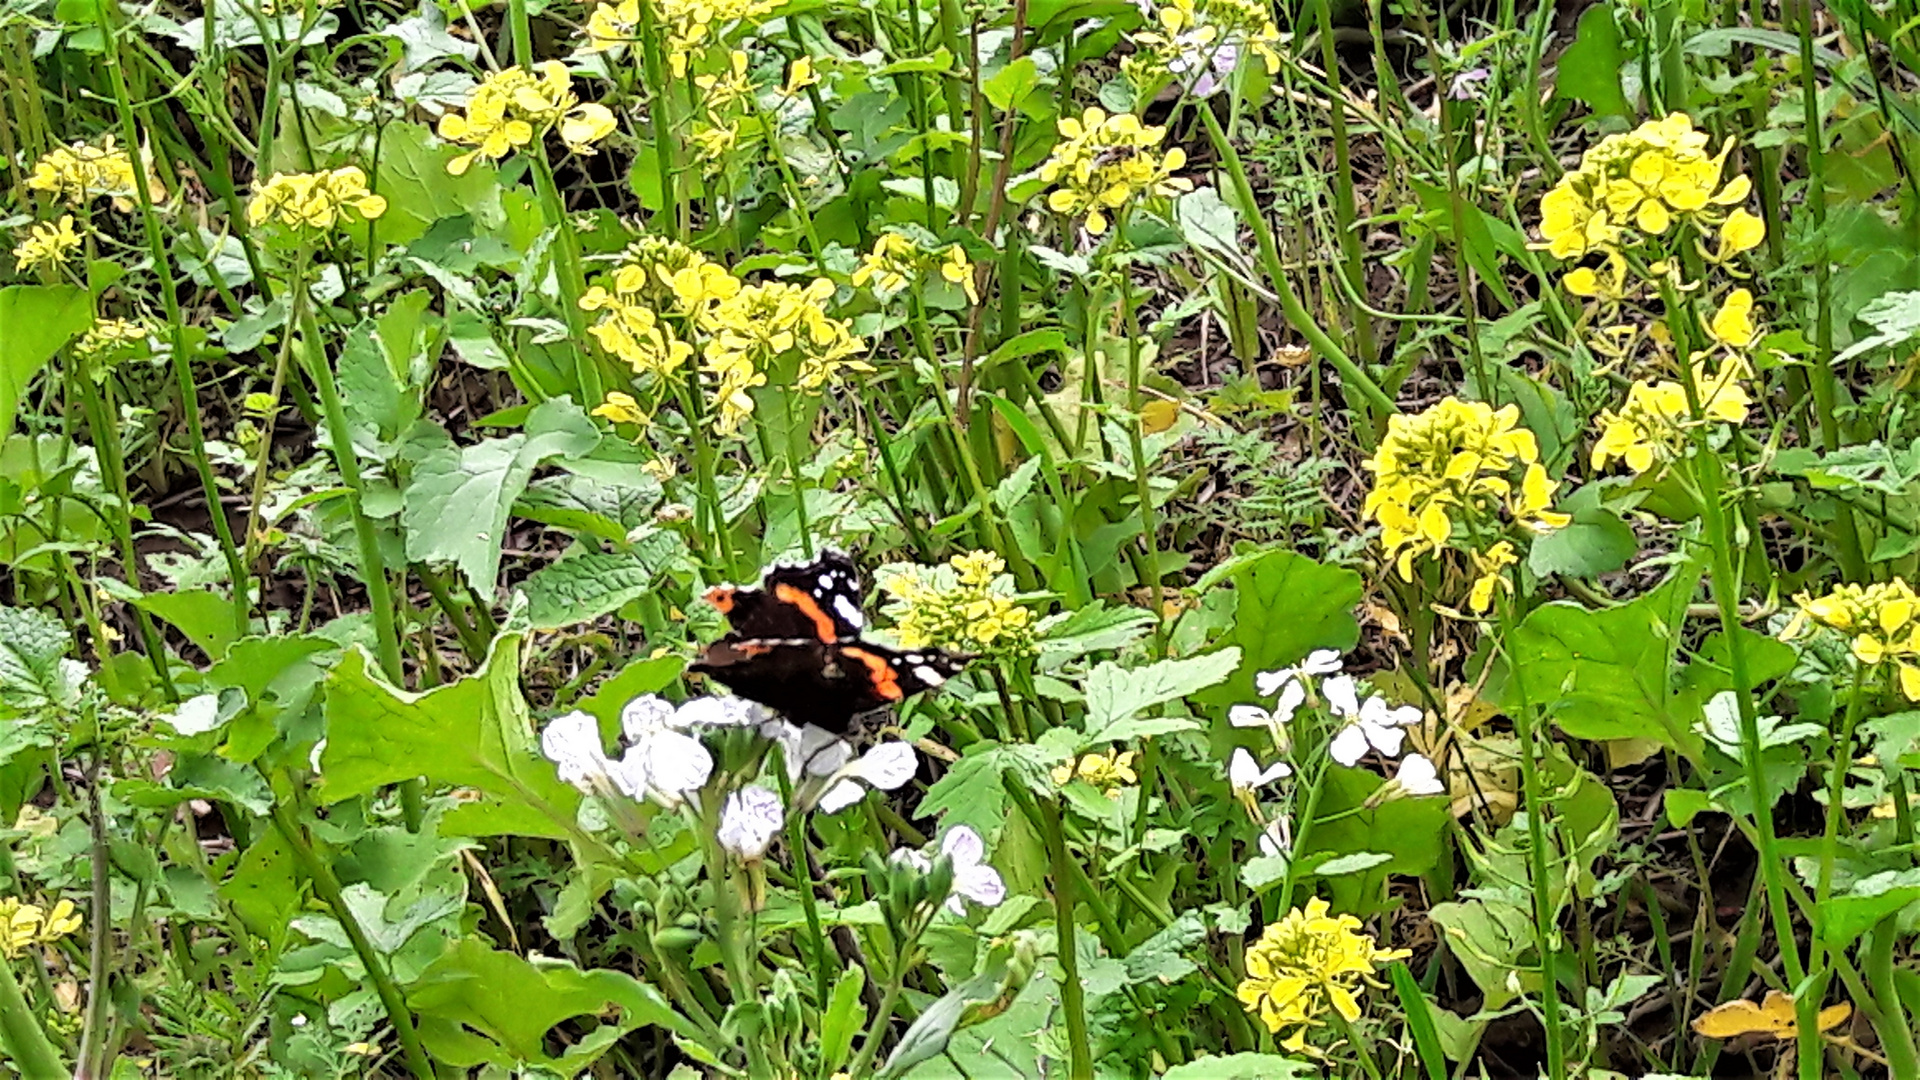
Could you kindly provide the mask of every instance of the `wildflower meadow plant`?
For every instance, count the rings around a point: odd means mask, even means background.
[[[1039,179],[1054,186],[1046,201],[1051,210],[1084,218],[1087,231],[1097,237],[1106,232],[1111,217],[1137,199],[1172,196],[1191,189],[1191,182],[1174,174],[1186,164],[1186,152],[1178,147],[1158,152],[1167,132],[1164,126],[1145,126],[1131,113],[1110,115],[1100,108],[1089,108],[1078,117],[1064,117],[1056,121],[1062,140],[1039,170]]]
[[[1343,1028],[1362,1016],[1358,996],[1364,987],[1382,987],[1373,975],[1378,964],[1411,956],[1410,950],[1384,950],[1360,930],[1360,920],[1350,915],[1333,916],[1326,900],[1315,898],[1264,929],[1258,941],[1246,951],[1246,978],[1238,985],[1238,999],[1291,1051],[1306,1051],[1313,1030],[1325,1026],[1330,1013]]]

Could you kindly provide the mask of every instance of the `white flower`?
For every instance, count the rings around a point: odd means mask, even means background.
[[[968,826],[954,826],[943,838],[940,851],[951,860],[954,872],[952,893],[947,900],[947,907],[958,915],[965,915],[964,899],[989,907],[1000,905],[1005,896],[1005,886],[998,872],[985,862],[984,844],[978,833]]]
[[[1358,715],[1360,709],[1355,681],[1351,676],[1339,675],[1325,680],[1320,689],[1329,709],[1337,715],[1351,718]]]
[[[1236,795],[1245,795],[1275,780],[1290,776],[1292,770],[1285,761],[1277,762],[1263,770],[1245,748],[1236,748],[1230,759],[1228,772],[1231,785]]]
[[[1229,723],[1236,727],[1265,727],[1271,732],[1277,745],[1286,743],[1286,727],[1299,707],[1306,699],[1306,687],[1299,681],[1290,681],[1280,686],[1278,699],[1273,709],[1268,710],[1256,705],[1235,705],[1229,711]]]
[[[1342,656],[1337,650],[1324,649],[1313,651],[1297,665],[1260,673],[1256,677],[1256,687],[1262,696],[1273,696],[1289,685],[1307,683],[1311,678],[1324,675],[1336,675],[1342,670],[1343,662]]]
[[[211,731],[220,726],[218,694],[207,693],[198,695],[180,703],[174,713],[165,718],[179,735],[191,736]]]
[[[595,790],[596,784],[607,779],[614,770],[614,765],[604,753],[597,721],[591,714],[577,710],[551,720],[541,734],[542,754],[555,764],[559,779],[589,793]]]
[[[1422,716],[1421,710],[1412,706],[1390,707],[1382,696],[1370,697],[1355,710],[1347,712],[1336,706],[1334,710],[1348,717],[1349,723],[1338,732],[1328,747],[1331,756],[1342,765],[1353,766],[1364,756],[1370,746],[1388,757],[1397,757],[1402,749],[1406,727],[1418,723]],[[1331,687],[1337,680],[1328,680],[1329,699],[1332,703]]]
[[[725,803],[717,833],[720,844],[746,861],[754,861],[763,857],[772,841],[784,824],[784,808],[778,795],[764,787],[752,784],[732,793]]]
[[[770,716],[765,707],[738,697],[705,696],[692,699],[680,706],[673,714],[673,726],[684,729],[696,726],[725,727],[760,725]]]
[[[852,747],[840,736],[811,724],[800,727],[778,718],[762,721],[760,728],[762,736],[775,741],[781,746],[789,781],[798,784],[803,776],[823,777],[830,776],[844,766],[852,757]]]
[[[1278,817],[1267,825],[1258,839],[1258,847],[1263,855],[1269,857],[1285,857],[1290,853],[1292,845],[1287,819]]]
[[[713,772],[712,755],[700,740],[683,732],[670,729],[658,729],[643,734],[628,750],[611,774],[616,787],[633,799],[651,798],[664,806],[677,806],[686,795],[703,787]]]
[[[917,760],[911,744],[898,740],[879,743],[860,757],[831,775],[827,789],[818,802],[819,809],[826,813],[834,813],[858,801],[865,793],[862,783],[874,789],[893,791],[911,780],[917,768]]]
[[[676,710],[671,703],[655,695],[645,694],[632,699],[623,707],[621,715],[623,734],[629,743],[637,741],[654,731],[674,727]]]
[[[1437,795],[1446,792],[1446,786],[1439,778],[1433,762],[1421,753],[1410,753],[1403,760],[1394,779],[1408,795]]]

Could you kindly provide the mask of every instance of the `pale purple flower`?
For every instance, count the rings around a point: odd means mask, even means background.
[[[749,862],[760,859],[764,856],[774,837],[778,835],[785,822],[784,808],[778,795],[769,789],[756,785],[750,785],[732,793],[723,807],[717,838],[723,847]]]

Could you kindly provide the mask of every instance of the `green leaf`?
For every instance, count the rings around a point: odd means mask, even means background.
[[[1875,349],[1898,347],[1920,336],[1920,292],[1889,292],[1866,304],[1857,312],[1855,317],[1873,327],[1875,332],[1861,338],[1833,358],[1833,363],[1842,363]]]
[[[1859,880],[1843,893],[1831,897],[1817,908],[1825,940],[1833,949],[1846,950],[1857,944],[1873,926],[1883,919],[1920,900],[1920,867],[1903,870],[1888,870]]]
[[[850,965],[835,983],[830,1004],[823,1018],[820,1034],[820,1052],[824,1070],[839,1070],[849,1059],[853,1040],[864,1025],[867,1012],[860,997],[865,981],[864,969]]]
[[[1231,257],[1242,255],[1242,247],[1239,238],[1239,220],[1236,211],[1222,199],[1217,189],[1210,186],[1201,188],[1181,196],[1175,204],[1175,215],[1188,243],[1196,247]]]
[[[1352,612],[1363,596],[1361,575],[1351,570],[1326,566],[1292,551],[1276,550],[1221,565],[1202,578],[1202,591],[1211,579],[1231,581],[1236,605],[1233,626],[1222,642],[1238,648],[1244,662],[1227,682],[1199,696],[1203,702],[1219,707],[1255,700],[1255,673],[1298,662],[1315,649],[1330,648],[1345,652],[1359,640],[1359,626]]]
[[[696,1032],[652,986],[612,967],[583,971],[567,961],[543,958],[532,962],[512,953],[490,949],[478,936],[467,936],[436,961],[413,987],[407,1002],[419,1014],[421,1040],[437,1060],[464,1069],[486,1064],[504,1068],[539,1066],[572,1077],[588,1067],[620,1037],[642,1026],[657,1026],[684,1038]],[[544,1045],[553,1026],[575,1017],[594,1017],[590,1032],[555,1057],[548,1055]]]
[[[656,589],[661,575],[686,549],[676,533],[658,533],[634,549],[616,552],[578,554],[550,564],[530,576],[523,587],[528,599],[528,615],[535,630],[552,630],[592,620]]]
[[[1207,931],[1204,919],[1198,911],[1187,911],[1136,947],[1124,959],[1128,984],[1151,982],[1161,985],[1169,985],[1198,970],[1197,965],[1182,954],[1205,939]]]
[[[1226,1056],[1206,1056],[1172,1068],[1163,1074],[1160,1080],[1282,1080],[1323,1075],[1317,1067],[1309,1063],[1274,1054],[1254,1053],[1239,1053]]]
[[[1198,722],[1182,718],[1138,718],[1139,712],[1178,700],[1227,679],[1240,664],[1240,649],[1232,647],[1189,659],[1167,660],[1136,668],[1123,668],[1109,661],[1097,665],[1087,676],[1085,685],[1088,713],[1086,723],[1088,731],[1080,749],[1097,743],[1126,742],[1132,739],[1199,727]]]
[[[1623,568],[1638,550],[1638,542],[1632,530],[1616,513],[1602,506],[1576,510],[1569,525],[1534,539],[1528,557],[1528,567],[1537,575],[1561,574],[1571,577],[1590,578]]]
[[[525,433],[458,448],[441,428],[416,424],[417,436],[407,454],[415,461],[412,477],[403,492],[402,516],[408,557],[419,562],[453,562],[475,589],[486,595],[494,591],[510,508],[523,492],[535,467],[555,457],[581,457],[597,447],[599,434],[585,414],[566,397],[544,402],[529,415]]]
[[[1121,649],[1144,637],[1151,629],[1154,620],[1152,614],[1132,606],[1109,607],[1104,600],[1095,600],[1090,605],[1076,609],[1068,614],[1043,621],[1039,646],[1042,658],[1041,667],[1047,670],[1057,669],[1061,663],[1095,652]]]
[[[134,601],[136,605],[174,626],[205,653],[210,661],[218,662],[239,637],[233,604],[228,598],[210,590],[184,589],[176,592],[147,594]]]
[[[1387,782],[1365,769],[1333,767],[1324,775],[1318,812],[1301,859],[1309,868],[1318,862],[1339,867],[1338,876],[1328,877],[1336,899],[1349,898],[1344,907],[1352,911],[1364,906],[1358,898],[1376,890],[1388,874],[1422,875],[1436,865],[1444,849],[1440,839],[1451,818],[1444,798],[1394,798],[1369,806]],[[1360,870],[1359,861],[1341,858],[1364,854],[1371,865]]]
[[[685,661],[677,655],[670,654],[654,657],[639,657],[632,660],[616,674],[603,683],[589,696],[575,703],[575,707],[594,715],[601,725],[603,731],[610,732],[619,728],[618,719],[624,706],[634,698],[643,694],[656,693],[671,685],[681,675]]]
[[[1036,62],[1031,57],[1023,56],[1008,64],[982,83],[982,91],[995,108],[1004,111],[1017,109],[1039,85],[1040,79]]]
[[[1482,1010],[1494,1012],[1516,998],[1510,977],[1516,973],[1520,958],[1534,948],[1536,940],[1531,907],[1504,896],[1493,896],[1434,905],[1428,915],[1443,928],[1448,949],[1462,964],[1484,995]],[[1537,971],[1532,978],[1538,984]]]
[[[404,122],[391,124],[382,129],[379,158],[373,188],[389,201],[386,212],[373,223],[378,242],[405,246],[424,235],[436,221],[470,215],[485,229],[497,229],[506,222],[501,200],[502,186],[495,166],[477,161],[465,175],[456,178],[447,172],[447,163],[465,152],[464,148],[438,141],[425,125]]]
[[[1621,86],[1620,73],[1629,61],[1611,5],[1593,5],[1581,17],[1573,44],[1567,48],[1560,58],[1554,96],[1585,102],[1596,114],[1632,117],[1631,109]]]
[[[69,286],[16,285],[0,288],[0,438],[12,432],[20,397],[28,384],[60,347],[92,325],[93,317],[90,297],[85,289]]]
[[[348,333],[337,362],[343,403],[357,445],[383,460],[387,455],[383,448],[399,438],[422,415],[422,390],[431,381],[434,362],[443,347],[445,332],[438,319],[426,315],[432,297],[422,288],[398,297],[382,315],[365,319]]]
[[[17,714],[66,708],[77,705],[86,676],[84,665],[64,659],[73,642],[59,618],[41,610],[0,607],[0,707]]]
[[[442,822],[448,835],[507,834],[563,838],[579,803],[578,791],[558,780],[553,766],[534,749],[531,724],[518,684],[520,633],[509,631],[496,640],[480,670],[453,683],[419,694],[395,689],[372,675],[372,659],[361,646],[348,650],[326,681],[327,742],[322,755],[319,800],[333,803],[420,776],[440,786],[474,789],[488,797],[486,803],[461,805]]]
[[[1544,709],[1567,734],[1584,739],[1651,739],[1695,759],[1699,753],[1699,737],[1692,730],[1699,713],[1698,701],[1673,693],[1674,656],[1686,601],[1697,581],[1678,573],[1672,582],[1626,605],[1595,612],[1564,601],[1547,604],[1533,611],[1511,635],[1512,668],[1502,701],[1510,708],[1519,707],[1515,689],[1524,690],[1529,705]]]
[[[1032,744],[1002,744],[988,739],[968,746],[958,761],[952,764],[944,776],[930,787],[915,813],[921,817],[942,815],[944,826],[968,825],[987,838],[1003,824],[1008,799],[1002,783],[1008,776],[1037,794],[1052,795],[1050,771],[1053,755]]]

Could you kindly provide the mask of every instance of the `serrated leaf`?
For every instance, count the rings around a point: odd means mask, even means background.
[[[78,701],[85,669],[63,659],[73,643],[64,625],[51,614],[33,609],[0,607],[0,705],[15,713],[29,713],[68,706]]]
[[[1129,983],[1154,982],[1167,986],[1198,970],[1197,965],[1182,954],[1203,940],[1207,932],[1204,920],[1198,911],[1187,911],[1131,951],[1123,960]]]
[[[584,456],[598,444],[599,434],[585,414],[566,397],[544,401],[529,414],[526,432],[460,448],[443,431],[430,425],[417,425],[407,455],[414,460],[414,471],[403,492],[402,516],[408,557],[418,562],[452,562],[481,595],[490,595],[496,586],[502,545],[511,508],[525,488],[534,468],[551,458]]]
[[[404,246],[425,235],[434,222],[470,215],[481,229],[495,229],[506,221],[501,199],[502,184],[494,166],[478,161],[462,177],[447,173],[447,163],[464,152],[464,148],[438,141],[425,125],[402,122],[389,124],[382,129],[379,160],[373,188],[389,201],[387,210],[374,224],[378,242]]]
[[[1094,652],[1119,650],[1144,637],[1150,630],[1154,621],[1152,614],[1135,607],[1111,607],[1099,599],[1062,617],[1050,618],[1042,623],[1039,645],[1043,669],[1056,669],[1062,663]]]
[[[930,787],[915,813],[922,817],[941,815],[944,826],[967,825],[984,837],[997,831],[1005,817],[1007,800],[1003,779],[1010,776],[1033,792],[1050,796],[1052,791],[1050,771],[1054,759],[1046,751],[1029,744],[1004,744],[988,740],[971,744],[941,779]]]
[[[654,589],[662,573],[686,550],[677,533],[657,533],[635,548],[620,552],[584,553],[553,563],[531,575],[523,587],[529,601],[528,616],[535,630],[556,629],[597,618]]]
[[[1884,918],[1920,900],[1920,868],[1879,872],[1855,882],[1843,893],[1837,893],[1818,907],[1824,939],[1835,949],[1846,949],[1861,941],[1865,934]]]
[[[1137,714],[1149,708],[1173,702],[1227,679],[1240,664],[1240,649],[1231,647],[1189,659],[1167,660],[1136,668],[1123,668],[1109,661],[1096,666],[1087,676],[1085,687],[1088,708],[1086,745],[1104,742],[1121,742],[1129,738],[1197,727],[1191,720],[1159,720],[1143,723],[1135,720]]]

